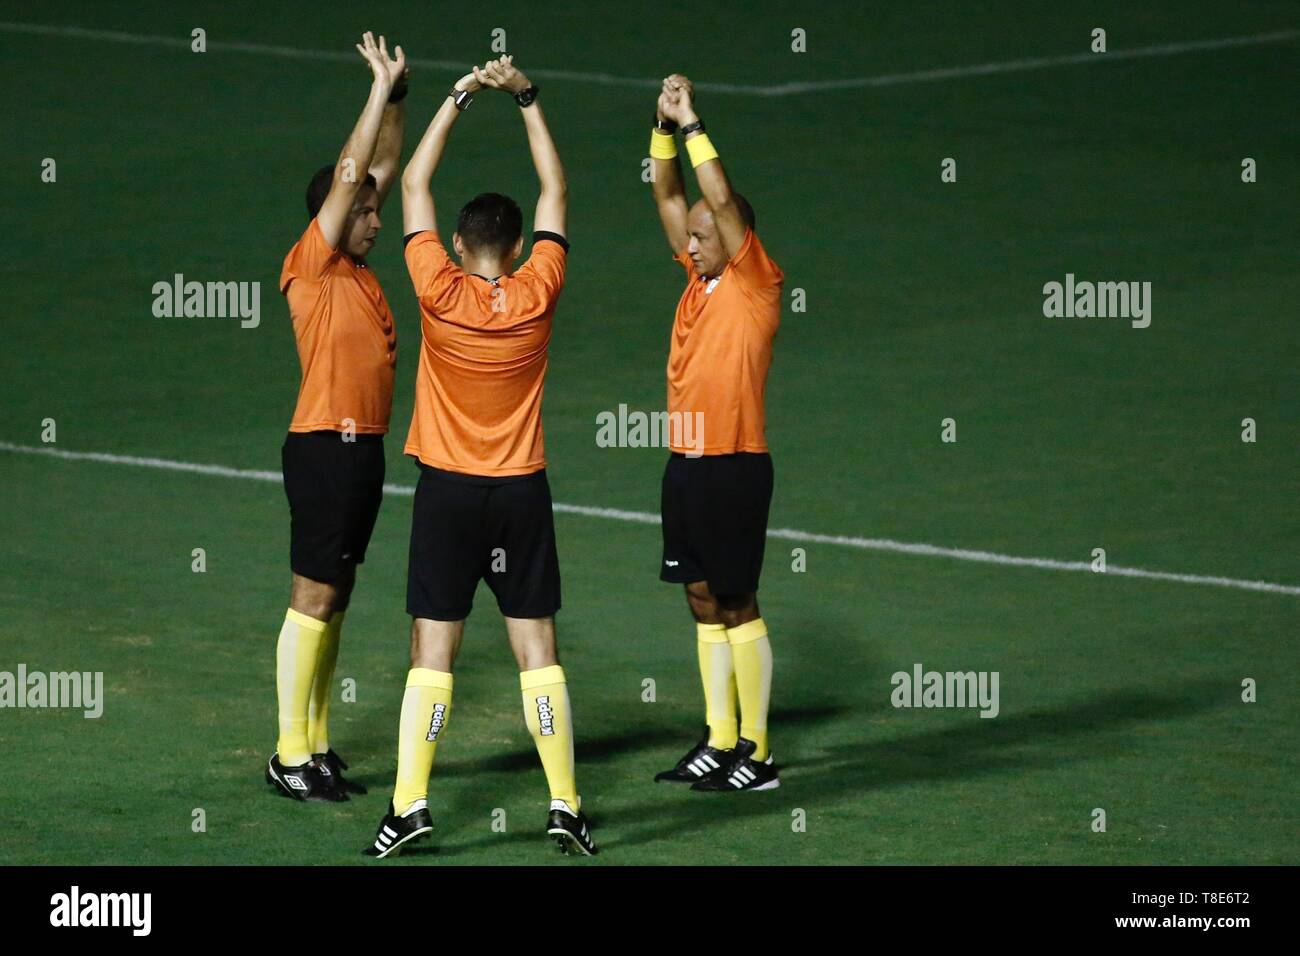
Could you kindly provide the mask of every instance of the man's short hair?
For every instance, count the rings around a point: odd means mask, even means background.
[[[461,209],[458,220],[457,230],[466,248],[471,251],[489,250],[501,254],[508,254],[522,233],[523,219],[520,208],[514,200],[507,196],[497,193],[483,193],[473,198]]]
[[[315,219],[318,215],[323,204],[328,195],[333,183],[335,165],[328,165],[319,169],[312,178],[306,192],[306,202],[309,219]],[[372,174],[367,174],[362,183],[377,189],[377,181]]]

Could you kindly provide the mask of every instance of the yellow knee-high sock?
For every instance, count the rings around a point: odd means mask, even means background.
[[[398,766],[393,801],[395,812],[400,815],[417,801],[427,799],[428,783],[437,746],[450,714],[453,684],[453,674],[425,668],[413,668],[409,671],[402,705],[399,729]]]
[[[697,623],[697,649],[706,707],[706,719],[709,729],[708,745],[721,749],[732,749],[737,742],[738,730],[736,710],[736,683],[731,649],[725,625]]]
[[[298,766],[311,760],[308,736],[308,714],[311,690],[323,634],[327,627],[326,623],[289,608],[278,639],[276,653],[279,736],[277,747],[280,762],[287,766]]]
[[[740,736],[755,742],[757,748],[752,758],[761,761],[769,756],[767,727],[772,671],[772,654],[766,624],[759,618],[727,630],[727,637],[731,647],[740,706]]]
[[[559,664],[521,672],[520,679],[526,724],[534,739],[547,779],[552,799],[564,800],[575,812],[581,807],[576,788],[573,736],[570,704],[564,670]]]
[[[327,753],[330,749],[328,729],[328,714],[344,616],[346,612],[338,611],[333,614],[322,637],[311,691],[308,718],[308,737],[312,755]]]

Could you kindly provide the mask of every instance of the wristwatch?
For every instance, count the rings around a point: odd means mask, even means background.
[[[705,128],[702,120],[697,120],[697,121],[681,127],[680,131],[683,136],[685,136],[697,131],[703,132]]]
[[[661,120],[656,113],[654,126],[653,128],[659,132],[671,135],[677,131],[678,125],[675,121],[665,119]]]
[[[453,86],[447,95],[452,98],[457,109],[462,112],[466,110],[473,101],[473,94],[469,91],[462,91]]]
[[[514,94],[514,99],[520,107],[526,107],[530,105],[535,101],[540,90],[536,85],[532,85]]]

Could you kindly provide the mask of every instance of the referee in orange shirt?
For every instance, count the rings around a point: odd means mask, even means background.
[[[668,366],[668,412],[678,427],[662,482],[663,581],[682,584],[696,624],[698,657],[705,698],[707,735],[672,768],[654,779],[690,783],[695,791],[769,790],[780,784],[768,743],[767,725],[773,657],[757,599],[774,473],[765,437],[764,390],[780,316],[783,275],[756,235],[754,211],[743,197],[733,191],[718,154],[694,108],[692,83],[677,73],[664,80],[651,139],[654,200],[670,246],[686,275],[686,286],[676,310]],[[681,132],[703,197],[688,209],[674,133]],[[703,442],[685,443],[681,427],[687,416],[702,423]]]
[[[545,772],[551,797],[546,830],[566,852],[596,853],[575,780],[572,722],[565,673],[558,660],[554,616],[560,607],[560,579],[542,430],[541,405],[553,319],[567,270],[567,186],[564,171],[537,99],[538,91],[506,56],[462,78],[450,90],[402,175],[406,262],[420,306],[422,339],[415,405],[405,452],[416,457],[421,472],[414,499],[406,607],[412,618],[411,661],[400,714],[397,776],[393,799],[365,854],[381,858],[433,829],[427,789],[434,758],[452,709],[453,668],[478,582],[484,579],[495,595],[519,668],[524,716]],[[452,127],[483,85],[510,93],[519,107],[540,184],[529,259],[517,271],[513,267],[523,248],[522,213],[513,199],[497,193],[480,194],[462,208],[451,240],[461,265],[451,259],[438,233],[430,184]]]
[[[403,132],[407,66],[400,45],[390,60],[384,38],[366,33],[357,48],[372,71],[371,94],[336,163],[315,173],[306,194],[310,224],[284,260],[279,287],[287,299],[302,370],[298,399],[282,454],[284,484],[291,511],[291,597],[276,649],[279,739],[264,776],[281,794],[299,800],[341,801],[366,789],[341,777],[346,765],[330,745],[327,719],[343,617],[380,508],[384,478],[383,434],[388,430],[394,379],[396,341],[392,316],[379,283],[365,261],[380,228],[379,212],[395,180]]]

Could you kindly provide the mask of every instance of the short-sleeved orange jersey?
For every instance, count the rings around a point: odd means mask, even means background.
[[[519,270],[494,281],[466,273],[450,259],[434,231],[423,231],[410,238],[404,254],[421,309],[422,340],[414,412],[404,451],[430,466],[459,473],[492,477],[530,474],[545,468],[541,407],[553,317],[565,276],[567,253],[563,243],[535,235],[531,256]]]
[[[289,431],[346,430],[350,421],[356,434],[384,434],[389,428],[396,361],[396,339],[393,318],[377,278],[369,268],[328,245],[315,218],[284,260],[279,287],[287,299],[303,376]]]
[[[741,452],[766,452],[764,391],[780,317],[783,274],[751,229],[720,275],[712,279],[696,276],[690,256],[684,251],[674,257],[686,268],[688,283],[676,309],[668,367],[668,412],[691,416],[702,412],[703,455],[720,455]],[[682,444],[678,429],[670,429],[671,449],[676,452],[698,454],[700,447]]]

